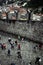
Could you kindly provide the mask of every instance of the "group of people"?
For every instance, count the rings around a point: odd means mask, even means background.
[[[20,59],[22,59],[21,53],[20,49],[21,51],[21,46],[16,39],[15,42],[14,41],[13,43],[11,38],[8,38],[8,41],[11,46],[11,49],[14,49],[14,43],[17,47],[17,57]],[[42,48],[42,44],[40,44],[35,46],[34,47],[34,52],[37,52],[37,48],[39,48],[40,51]],[[37,65],[40,65],[41,59],[40,57],[36,57],[35,64],[35,65],[39,64]],[[4,49],[6,49],[6,44],[4,43],[2,44],[0,43],[2,51]],[[11,52],[10,48],[9,50],[8,48],[8,54],[7,52],[8,56],[10,56]],[[15,63],[11,63],[11,65],[15,65]],[[31,61],[29,64],[30,65],[32,65]],[[22,40],[23,42],[23,37]],[[0,39],[1,39],[1,38],[0,37]]]
[[[22,58],[20,50],[21,50],[21,47],[17,40],[14,41],[16,42],[12,42],[12,39],[10,38],[8,38],[8,41],[11,47],[11,49],[14,49],[14,45],[18,46],[17,47],[18,52],[17,50],[17,52],[18,58]],[[3,50],[5,50],[7,46],[6,43],[0,43],[0,48]],[[8,49],[8,55],[10,56],[11,51],[12,50]],[[0,39],[1,41],[1,36]]]
[[[21,51],[21,46],[20,45],[17,41],[17,39],[15,42],[11,43],[11,38],[9,38],[8,41],[11,46],[11,49],[14,49],[14,43],[17,47],[17,56],[18,58],[22,58],[21,53],[20,49]],[[10,55],[10,49],[8,49],[8,55]]]
[[[36,53],[42,51],[43,44],[36,44],[33,48],[34,53]],[[41,65],[41,63],[42,59],[38,56],[37,58],[36,56],[35,65]]]
[[[21,53],[20,49],[21,51],[21,47],[17,40],[14,41],[16,42],[12,42],[12,39],[10,38],[8,38],[8,42],[11,48],[9,49],[8,48],[7,54],[10,58],[11,54],[11,50],[10,49],[14,49],[15,45],[17,48],[17,57],[18,59],[22,59]],[[0,43],[0,47],[2,50],[6,50],[7,48],[7,47],[6,43]],[[15,65],[15,63],[11,63],[11,65]],[[0,37],[0,39],[1,39],[1,38]]]
[[[41,51],[42,49],[43,44],[38,44],[37,46],[37,44],[33,47],[33,51],[36,52],[39,50]]]

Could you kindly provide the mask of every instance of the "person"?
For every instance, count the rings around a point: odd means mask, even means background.
[[[1,34],[0,36],[0,41],[1,39]]]
[[[22,42],[24,39],[25,38],[22,38]]]
[[[18,58],[22,58],[21,53],[20,51],[17,52]]]
[[[42,60],[41,61],[41,57],[39,60],[40,64]]]
[[[41,50],[42,46],[42,44],[39,44],[39,50]]]
[[[19,43],[18,46],[18,50],[22,49],[21,48]]]
[[[11,42],[11,38],[8,38],[8,41]]]
[[[17,44],[17,39],[15,42],[16,46]]]
[[[24,43],[24,38],[22,37],[21,41]]]
[[[1,44],[1,47],[3,51],[3,44]]]
[[[20,36],[18,36],[18,39],[21,40]]]
[[[36,45],[33,47],[33,51],[36,52],[38,51],[38,45]]]
[[[30,60],[29,65],[32,65],[31,61]]]
[[[2,44],[3,43],[0,43],[0,49]]]
[[[15,65],[15,63],[11,63],[11,65]]]
[[[15,48],[14,47],[14,44],[11,44],[11,49]]]
[[[8,19],[8,13],[6,13],[7,17],[6,15],[7,18],[6,19],[7,24],[9,20]],[[6,0],[6,4],[7,2],[7,0]]]
[[[10,55],[10,49],[8,49],[8,55]]]
[[[7,44],[3,43],[3,49],[6,49],[6,45]]]
[[[33,51],[36,52],[36,47],[33,47]]]
[[[37,57],[35,63],[36,64],[40,65],[40,57]]]
[[[28,15],[28,19],[27,23],[29,23],[30,19],[31,11],[29,10],[27,10]]]
[[[38,45],[36,45],[36,52],[38,52]]]
[[[5,43],[1,44],[2,51],[4,49],[6,49],[6,44]]]

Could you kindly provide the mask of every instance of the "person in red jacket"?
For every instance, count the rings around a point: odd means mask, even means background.
[[[3,43],[3,48],[6,49],[6,45],[7,44]]]
[[[21,48],[19,43],[18,46],[18,50],[22,49]]]
[[[39,50],[43,49],[42,48],[42,44],[39,44]]]

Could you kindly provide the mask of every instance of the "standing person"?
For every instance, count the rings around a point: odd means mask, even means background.
[[[9,44],[11,42],[11,38],[8,38]]]
[[[21,48],[19,43],[18,45],[18,53],[17,51],[18,58],[22,58],[20,50]]]
[[[21,40],[21,38],[22,37],[18,36],[18,39]]]
[[[11,49],[14,49],[14,44],[11,44]]]
[[[29,10],[27,10],[28,16],[28,23],[29,23],[31,16],[31,11]]]
[[[34,46],[33,48],[33,52],[36,52],[36,48]]]
[[[0,41],[1,39],[1,34],[0,36]]]
[[[10,44],[11,45],[11,49],[14,49],[14,44],[13,39]]]
[[[3,49],[6,49],[6,45],[7,44],[3,43]]]
[[[11,63],[11,65],[15,65],[15,63]]]
[[[17,44],[17,39],[15,42],[16,46]]]
[[[22,58],[21,53],[20,51],[17,52],[18,58]]]
[[[3,44],[1,44],[1,47],[3,51]]]
[[[6,13],[7,17],[6,21],[8,24],[9,19],[8,21],[8,12]],[[6,5],[7,3],[9,1],[6,1]]]
[[[31,12],[31,11],[29,11],[29,20],[30,22]]]
[[[20,44],[18,44],[18,50],[22,49],[21,48]]]
[[[22,38],[22,41],[24,41],[24,38]]]
[[[31,60],[28,65],[32,65]]]
[[[43,49],[42,48],[42,44],[39,44],[39,50]]]
[[[38,50],[38,46],[36,44],[33,48],[33,51],[36,53]]]
[[[25,41],[24,42],[25,38],[23,37],[22,36],[21,41],[23,44]]]
[[[37,57],[35,63],[36,64],[40,65],[40,59],[41,58]]]
[[[10,52],[11,52],[9,48],[8,50],[8,54],[10,57]]]
[[[36,47],[36,52],[38,52],[38,45],[34,46]]]

